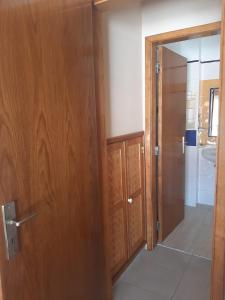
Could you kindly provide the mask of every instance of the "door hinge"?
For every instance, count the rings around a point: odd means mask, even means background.
[[[141,146],[141,151],[143,155],[145,152],[145,147],[143,146]]]
[[[158,220],[156,224],[157,231],[161,230],[160,229],[160,222]]]
[[[159,156],[160,152],[160,150],[159,146],[155,146],[155,156]]]
[[[160,63],[156,63],[156,74],[159,74],[160,72]]]

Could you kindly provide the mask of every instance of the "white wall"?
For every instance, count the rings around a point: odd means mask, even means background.
[[[201,61],[219,60],[220,58],[220,35],[216,35],[214,36],[206,37],[201,39],[200,44],[201,42],[201,57]]]
[[[198,115],[200,84],[199,86],[200,80],[200,65],[199,61],[194,63],[189,63],[187,67],[187,89],[186,122],[186,129],[197,130],[198,128]],[[196,206],[198,193],[198,153],[197,146],[186,146],[185,149],[185,204],[189,206]]]
[[[220,34],[206,37],[204,37],[178,42],[167,44],[164,46],[187,58],[188,61],[200,60],[201,62],[215,60],[219,60],[220,58]]]
[[[153,0],[146,2],[142,9],[142,25],[143,36],[156,34],[170,31],[204,24],[208,23],[215,22],[221,19],[221,0],[156,0]]]
[[[213,63],[209,63],[201,64],[201,80],[208,80],[219,79],[220,67],[220,62],[211,62]]]
[[[145,96],[144,67],[145,63],[144,59],[145,55],[144,50],[144,36],[151,35],[217,21],[221,19],[220,14],[220,0],[151,0],[139,7],[123,10],[111,12],[107,15],[108,47],[109,77],[109,94],[108,113],[107,117],[108,123],[108,137],[116,136],[145,129],[144,119],[145,111]]]
[[[108,114],[107,118],[108,122],[108,137],[116,136],[143,130],[142,91],[142,38],[141,7],[135,7],[128,10],[110,12],[107,16],[108,46],[109,92]]]
[[[171,50],[185,57],[188,61],[199,60],[200,56],[200,52],[201,40],[200,38],[198,39],[193,39],[180,42],[178,42],[167,44],[164,46]]]
[[[199,153],[198,158],[199,156],[198,166],[199,164],[198,185],[198,203],[201,204],[209,205],[214,206],[215,200],[215,196],[216,176],[216,169],[213,163],[209,161],[202,156],[202,151],[205,147],[199,147],[198,151]]]

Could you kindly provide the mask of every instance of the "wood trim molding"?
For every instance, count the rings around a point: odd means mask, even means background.
[[[157,220],[156,199],[156,161],[154,151],[156,144],[156,106],[154,101],[156,94],[155,88],[156,80],[155,71],[154,67],[152,63],[156,60],[156,51],[154,51],[153,44],[146,37],[145,44],[145,59],[146,63],[145,68],[145,91],[146,95],[145,110],[146,117],[145,118],[146,122],[145,129],[145,173],[146,191],[147,223],[147,244],[148,250],[152,250],[157,242],[157,233],[156,224]]]
[[[150,42],[158,44],[165,43],[170,43],[184,40],[213,35],[220,33],[221,29],[221,22],[216,22],[212,23],[188,28],[169,32],[150,36],[146,38],[146,39]]]
[[[140,137],[144,135],[144,131],[139,131],[141,132],[137,132],[129,134],[118,136],[110,138],[107,139],[107,143],[108,145],[111,144],[119,142],[123,142],[123,141],[132,139],[138,137]]]
[[[141,4],[142,0],[94,0],[93,3],[96,8],[101,11],[108,11],[117,9],[121,9],[128,8],[139,5]]]

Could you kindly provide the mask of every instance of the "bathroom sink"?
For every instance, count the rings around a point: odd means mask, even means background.
[[[216,162],[216,148],[214,147],[207,147],[203,149],[202,152],[202,156],[209,161],[215,164]]]

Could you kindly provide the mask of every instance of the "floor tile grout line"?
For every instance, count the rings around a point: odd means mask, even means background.
[[[191,259],[193,255],[191,255],[189,254],[190,257],[188,263],[187,262],[185,269],[184,267],[184,271],[183,271],[180,279],[176,287],[172,296],[170,300],[173,300],[183,280],[184,276],[187,271],[189,266],[190,266],[191,262]]]
[[[172,250],[176,251],[177,252],[185,254],[191,256],[198,257],[204,259],[208,261],[212,261],[211,259],[200,255],[194,254],[193,249],[192,252],[189,252],[175,248],[168,246],[166,246],[162,244],[157,244],[157,246],[158,246]]]
[[[158,244],[156,245],[167,249],[168,249],[181,253],[191,256],[192,256],[192,252],[188,252],[183,250],[178,249],[168,246],[162,244]]]
[[[189,238],[189,245],[191,241],[191,247],[187,247],[189,248],[188,250],[186,246],[183,253],[187,253],[191,250],[195,256],[204,258],[210,260],[211,258],[210,254],[211,250],[207,247],[206,249],[206,253],[204,250],[203,253],[197,253],[199,252],[198,247],[202,247],[202,244],[201,237],[198,232],[200,232],[203,230],[204,235],[206,235],[205,231],[203,229],[203,224],[207,224],[205,225],[211,228],[212,226],[211,222],[212,218],[213,207],[207,208],[207,210],[203,209],[207,205],[197,205],[197,207],[193,207],[185,206],[185,217],[184,219],[168,237],[167,236],[168,240],[167,242],[167,238],[162,244],[166,246],[171,247],[177,248],[177,246],[174,247],[173,243],[178,241],[177,239],[180,235],[182,232],[186,234],[187,229],[193,228],[192,223],[194,222],[196,223],[198,227],[197,232],[195,229],[195,234],[192,229]],[[208,239],[210,238],[210,234],[208,234],[207,243],[208,243]],[[206,244],[208,245],[206,246],[213,244],[210,240],[210,244]],[[199,239],[200,240],[200,244],[198,244]],[[206,219],[208,220],[206,223]]]

